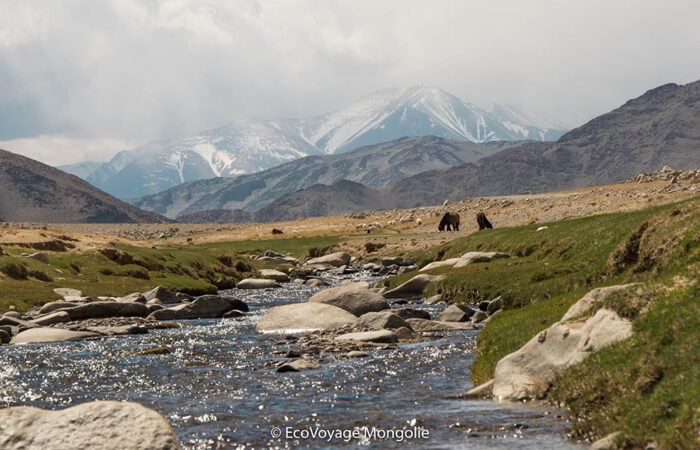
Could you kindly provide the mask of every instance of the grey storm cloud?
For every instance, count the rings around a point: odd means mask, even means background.
[[[422,84],[439,86],[465,100],[486,106],[493,102],[506,103],[574,126],[658,85],[669,82],[686,83],[700,78],[700,33],[697,24],[699,1],[521,1],[299,0],[295,1],[213,0],[68,0],[64,1],[0,0],[0,146],[54,163],[107,158],[116,151],[148,140],[182,136],[225,124],[236,118],[277,118],[306,117],[336,109],[376,89]]]

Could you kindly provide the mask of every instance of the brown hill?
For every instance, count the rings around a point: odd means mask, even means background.
[[[124,223],[132,222],[155,223],[167,222],[167,219],[157,214],[140,210],[103,192],[77,177],[63,172],[34,160],[0,149],[0,220],[22,222],[77,223]]]

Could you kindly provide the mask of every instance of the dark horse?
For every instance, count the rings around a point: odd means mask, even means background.
[[[450,227],[452,227],[453,231],[459,231],[460,216],[456,213],[447,212],[443,217],[440,222],[438,228],[439,231],[450,231]]]
[[[488,229],[492,229],[493,227],[491,223],[488,220],[483,212],[481,212],[476,215],[478,225],[480,230]]]

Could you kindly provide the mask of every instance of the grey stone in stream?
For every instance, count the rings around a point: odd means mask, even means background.
[[[102,335],[112,336],[117,335],[142,334],[146,334],[149,332],[145,327],[134,324],[130,325],[118,326],[102,326],[88,327],[86,330],[90,332],[98,333]]]
[[[384,297],[389,298],[400,298],[420,295],[428,284],[442,280],[446,277],[442,275],[435,276],[431,275],[422,274],[414,277],[399,286],[384,293]]]
[[[218,318],[222,317],[224,313],[234,309],[241,311],[248,311],[248,307],[243,301],[231,296],[207,295],[196,298],[192,303],[184,303],[176,306],[155,311],[148,316],[148,320],[179,320],[209,318]]]
[[[440,313],[437,319],[442,321],[453,322],[466,322],[474,315],[475,311],[468,306],[464,305],[453,304]]]
[[[613,444],[615,444],[616,439],[622,434],[619,432],[614,432],[592,443],[588,450],[610,450],[617,447]]]
[[[492,393],[492,389],[494,380],[492,379],[459,395],[460,398],[468,398],[468,399],[489,397]]]
[[[257,289],[278,288],[282,286],[274,280],[266,279],[243,279],[237,283],[237,289]]]
[[[335,306],[319,303],[297,303],[272,307],[261,317],[256,326],[257,331],[313,330],[322,330],[335,328],[346,325],[354,325],[357,321],[357,317],[351,313]]]
[[[279,282],[289,282],[290,280],[287,274],[276,270],[270,269],[261,269],[259,271],[261,276],[266,279],[270,279]]]
[[[501,296],[498,296],[498,297],[489,302],[486,313],[491,314],[503,308],[503,300]]]
[[[480,310],[476,311],[472,317],[471,322],[474,324],[482,322],[488,318],[488,314],[484,311]]]
[[[367,263],[360,267],[364,270],[375,271],[377,271],[381,269],[381,266],[377,264],[373,263]]]
[[[79,306],[79,303],[70,302],[62,301],[55,301],[44,304],[41,308],[39,312],[41,314],[46,314],[57,310]]]
[[[320,303],[332,305],[343,309],[359,317],[364,314],[389,309],[389,305],[382,295],[370,291],[367,283],[345,283],[340,286],[323,290],[311,297],[308,301],[310,303]]]
[[[143,294],[147,301],[155,299],[159,300],[165,304],[180,303],[182,300],[176,294],[161,286],[159,286]]]
[[[398,337],[393,331],[387,330],[377,330],[379,331],[356,332],[343,334],[336,337],[335,340],[344,341],[354,341],[380,343],[394,343],[398,342]]]
[[[395,329],[403,327],[411,327],[403,318],[393,313],[390,309],[385,311],[365,313],[359,317],[357,324],[358,327],[364,327],[372,330],[391,329]]]
[[[43,315],[35,319],[30,321],[30,322],[40,326],[47,326],[51,325],[70,321],[70,317],[68,313],[64,311],[55,311],[55,312]]]
[[[310,370],[317,370],[321,368],[319,364],[302,358],[291,361],[284,363],[277,367],[277,372],[296,372]]]
[[[11,335],[7,332],[3,330],[0,330],[0,343],[5,344],[9,343],[11,340]]]
[[[346,356],[352,358],[358,358],[370,356],[370,354],[366,352],[360,351],[351,351],[347,353],[346,352]]]
[[[411,318],[418,318],[430,320],[431,318],[430,314],[428,311],[421,309],[406,307],[401,308],[391,309],[392,312],[405,320]]]
[[[83,295],[82,291],[76,289],[66,288],[56,288],[52,290],[57,294],[60,295],[65,298],[66,297],[82,297]]]
[[[147,304],[147,306],[151,312],[158,311],[166,308],[165,307],[165,306],[161,304],[155,303],[150,303],[152,304]]]
[[[156,412],[133,402],[95,401],[59,410],[45,410],[33,407],[19,406],[7,408],[0,410],[0,448],[7,450],[32,449],[76,449],[109,450],[116,448],[123,450],[150,449],[155,450],[175,450],[181,448],[178,438],[166,419]]]
[[[129,303],[133,302],[146,304],[149,301],[158,300],[156,296],[152,300],[148,300],[143,294],[137,293],[133,293],[123,297],[117,298],[116,301],[122,303]]]
[[[394,331],[399,339],[402,340],[409,340],[414,338],[415,337],[415,333],[408,327],[400,327]]]
[[[22,329],[36,328],[37,325],[27,321],[21,319],[8,316],[4,316],[0,317],[0,325],[5,325],[16,326]]]
[[[322,280],[318,278],[313,278],[306,280],[304,284],[308,286],[315,287],[323,287],[328,286],[328,284]]]
[[[412,329],[417,332],[434,332],[449,331],[472,330],[475,328],[470,324],[459,322],[449,322],[434,320],[416,319],[407,319],[407,321],[411,326]]]
[[[68,330],[56,328],[33,328],[21,332],[14,336],[10,344],[28,344],[53,343],[77,340],[89,337],[101,336],[99,334],[91,332],[77,331]]]
[[[150,309],[145,305],[138,303],[124,303],[105,301],[107,302],[96,302],[84,304],[76,307],[63,310],[69,313],[71,320],[82,320],[94,318],[123,317],[146,317],[151,313]]]
[[[430,297],[424,300],[424,304],[432,305],[439,304],[443,304],[445,303],[442,298],[443,297],[439,294]]]
[[[235,318],[245,316],[245,313],[241,311],[234,309],[232,310],[227,312],[223,314],[222,318]]]
[[[311,265],[324,264],[333,266],[338,267],[350,264],[351,260],[351,256],[349,254],[342,252],[337,252],[331,254],[315,258],[309,260],[304,264]]]

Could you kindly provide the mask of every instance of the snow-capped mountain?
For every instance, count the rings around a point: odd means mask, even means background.
[[[555,140],[564,133],[564,127],[543,121],[538,121],[510,107],[498,107],[489,112],[470,103],[465,102],[439,88],[419,86],[399,89],[387,89],[369,95],[359,101],[334,112],[308,119],[292,120],[237,120],[228,125],[179,140],[152,142],[129,152],[121,152],[113,159],[85,177],[92,184],[120,198],[132,198],[155,193],[188,181],[218,177],[230,177],[265,170],[302,157],[317,154],[334,154],[403,137],[432,135],[457,141],[485,142],[501,140]]]

